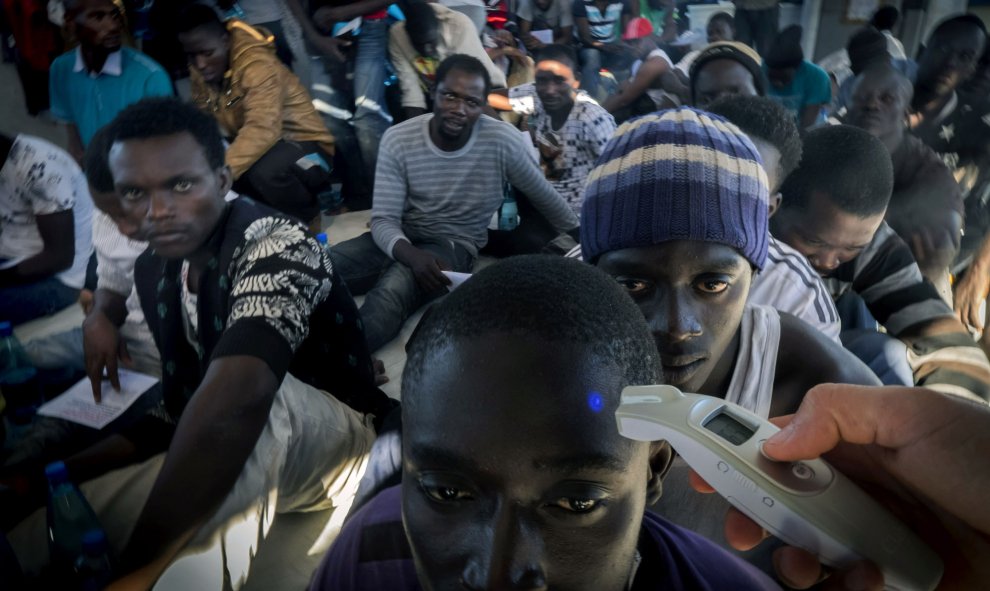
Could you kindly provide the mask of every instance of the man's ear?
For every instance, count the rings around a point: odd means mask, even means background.
[[[772,217],[778,211],[781,204],[782,199],[782,195],[779,191],[770,195],[768,205],[768,217]]]
[[[649,472],[647,487],[647,495],[646,500],[648,506],[652,506],[659,501],[662,495],[662,482],[663,478],[671,467],[674,457],[674,452],[670,445],[665,441],[659,441],[650,443]]]
[[[222,194],[225,196],[231,190],[233,182],[232,170],[225,164],[219,168],[219,173],[220,177]]]

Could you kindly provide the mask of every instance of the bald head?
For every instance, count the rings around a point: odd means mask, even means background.
[[[863,129],[884,142],[889,150],[897,149],[904,132],[906,116],[910,106],[913,93],[913,85],[905,76],[888,64],[877,64],[858,75],[854,82],[852,97],[846,121],[850,125]]]

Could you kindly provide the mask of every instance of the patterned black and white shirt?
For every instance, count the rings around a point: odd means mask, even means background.
[[[564,149],[554,163],[554,168],[562,172],[561,177],[548,179],[554,187],[565,199],[576,214],[580,216],[585,182],[604,148],[615,132],[616,126],[613,116],[585,92],[578,92],[574,105],[563,126],[559,129],[553,129],[550,116],[545,111],[532,82],[509,89],[509,102],[514,112],[527,116],[530,129],[536,138],[543,136],[555,135]]]
[[[302,225],[259,203],[243,197],[231,203],[207,247],[214,254],[199,277],[193,319],[186,314],[183,299],[183,261],[165,259],[149,249],[137,260],[135,280],[145,315],[162,356],[162,380],[164,403],[175,420],[197,389],[212,359],[245,354],[264,360],[280,382],[288,371],[305,383],[329,392],[358,411],[377,414],[391,407],[385,395],[374,386],[374,373],[358,310],[350,294],[334,268],[329,254]]]

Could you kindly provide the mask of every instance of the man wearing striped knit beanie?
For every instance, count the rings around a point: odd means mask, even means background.
[[[737,127],[718,116],[686,107],[635,118],[619,127],[589,177],[582,211],[581,230],[583,258],[612,275],[638,304],[654,335],[666,383],[684,390],[725,398],[765,417],[793,413],[808,390],[819,383],[834,382],[879,385],[879,381],[863,363],[803,321],[769,307],[747,304],[751,278],[766,263],[768,239],[768,183],[757,148]],[[697,495],[688,489],[687,466],[677,458],[664,482],[664,495],[654,509],[672,521],[725,545],[723,531],[727,503],[715,495]],[[750,556],[756,566],[770,570],[768,554],[759,552]]]
[[[686,107],[637,118],[620,126],[589,176],[582,213],[581,234],[584,259],[602,268],[624,286],[638,304],[652,327],[667,382],[683,389],[726,398],[766,417],[793,412],[809,388],[821,382],[877,383],[876,377],[857,359],[806,323],[772,308],[747,304],[751,279],[766,263],[768,243],[768,180],[756,147],[737,127],[719,116]]]

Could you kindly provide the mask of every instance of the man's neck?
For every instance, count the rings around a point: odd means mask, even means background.
[[[938,115],[955,94],[954,90],[943,95],[938,95],[919,90],[915,97],[913,106],[916,112],[922,116],[922,120],[929,120]]]
[[[724,398],[729,388],[736,364],[739,353],[741,326],[736,332],[732,340],[716,364],[708,378],[701,388],[699,393],[717,397]]]
[[[435,146],[441,150],[447,152],[453,152],[459,150],[465,146],[469,140],[473,131],[473,126],[456,138],[452,138],[445,136],[439,132],[439,124],[436,116],[430,120],[429,127],[429,135],[430,139]]]
[[[112,52],[100,47],[92,47],[80,46],[80,49],[84,65],[90,73],[99,73],[102,71],[107,58]]]
[[[899,126],[896,130],[879,138],[885,146],[890,154],[893,155],[900,146],[903,140],[905,131],[903,126]]]
[[[572,99],[572,101],[554,110],[548,110],[546,111],[551,120],[551,125],[553,129],[559,129],[566,121],[574,107],[575,102]]]

